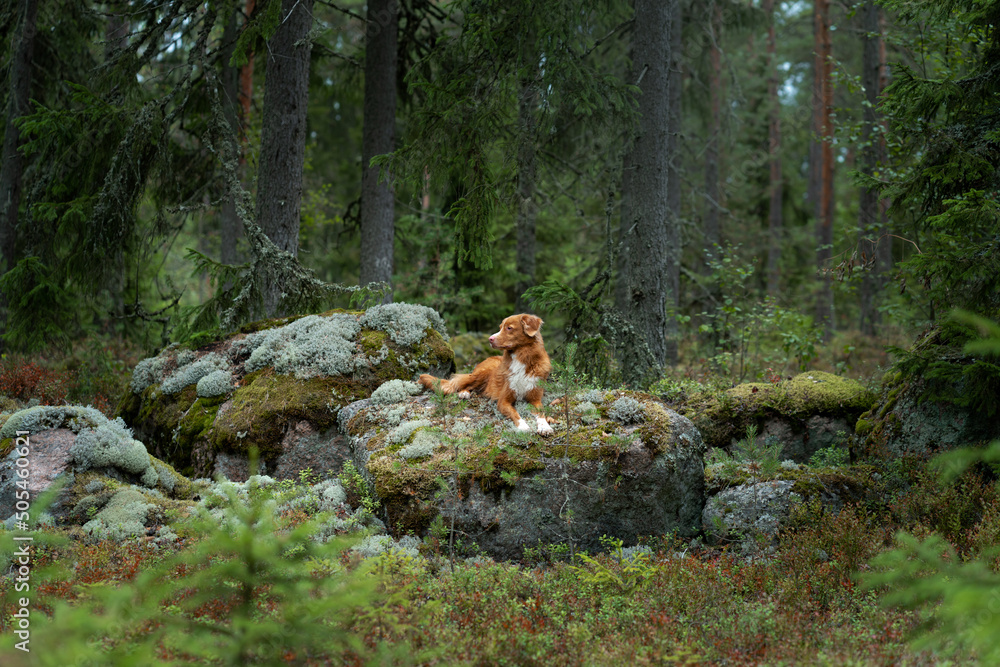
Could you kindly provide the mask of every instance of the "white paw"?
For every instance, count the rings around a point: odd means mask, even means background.
[[[550,435],[554,433],[553,429],[548,423],[544,417],[537,417],[537,430],[539,434],[544,435]]]
[[[525,420],[522,418],[518,422],[516,427],[518,431],[529,432],[530,428]]]
[[[469,399],[471,396],[471,392],[467,391],[461,391],[457,394],[460,399]]]

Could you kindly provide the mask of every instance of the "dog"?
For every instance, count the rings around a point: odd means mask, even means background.
[[[542,435],[551,435],[554,431],[541,413],[543,390],[539,382],[548,378],[551,366],[540,332],[543,322],[537,315],[519,314],[504,319],[498,332],[489,337],[491,348],[504,350],[503,355],[490,357],[478,364],[471,374],[454,374],[450,380],[440,380],[441,391],[446,394],[458,394],[460,398],[469,398],[473,391],[497,401],[499,412],[513,421],[519,431],[531,431],[530,426],[518,413],[514,406],[515,401],[524,400],[534,407],[537,426],[537,432]],[[440,379],[423,373],[419,378],[419,383],[426,389],[433,388]]]

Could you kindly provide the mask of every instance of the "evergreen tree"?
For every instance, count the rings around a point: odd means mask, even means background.
[[[38,8],[38,0],[23,0],[17,3],[18,17],[14,34],[18,35],[14,49],[9,77],[9,90],[2,147],[0,157],[0,276],[14,266],[16,259],[15,249],[22,189],[23,161],[21,154],[22,135],[16,122],[28,113],[31,87],[33,56]],[[0,291],[0,336],[5,332],[7,313],[7,296]]]
[[[979,0],[942,0],[915,2],[885,0],[884,7],[896,11],[905,24],[926,26],[944,34],[959,66],[936,73],[921,73],[902,63],[896,67],[893,82],[886,88],[883,109],[890,118],[890,139],[898,143],[913,162],[912,168],[897,172],[884,191],[893,199],[893,212],[914,217],[911,233],[920,250],[901,266],[909,293],[933,320],[957,306],[995,318],[1000,312],[1000,206],[995,198],[1000,184],[1000,114],[997,103],[1000,90],[1000,2]]]

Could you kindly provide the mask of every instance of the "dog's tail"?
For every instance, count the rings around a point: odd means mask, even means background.
[[[467,389],[471,375],[467,374],[460,374],[452,376],[450,380],[440,379],[431,375],[423,374],[418,377],[418,383],[426,389],[433,389],[439,382],[441,391],[445,394],[451,394]]]

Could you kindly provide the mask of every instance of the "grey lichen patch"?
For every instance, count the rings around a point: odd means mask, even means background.
[[[227,395],[233,390],[233,380],[230,371],[226,369],[219,369],[212,372],[198,380],[196,387],[197,395],[202,398],[212,398]]]
[[[359,321],[360,326],[387,332],[395,344],[403,346],[413,346],[425,338],[428,329],[434,329],[447,340],[447,331],[443,320],[437,312],[425,306],[402,303],[390,303],[376,306],[368,310]]]
[[[182,351],[189,353],[184,355],[178,354],[177,360],[178,368],[165,377],[160,384],[160,390],[166,394],[173,394],[191,385],[196,384],[204,377],[216,371],[225,369],[228,365],[226,359],[219,355],[211,352],[193,361],[189,361],[194,354],[189,351]],[[182,364],[182,359],[188,363]]]
[[[234,343],[234,352],[238,354],[250,353],[244,367],[248,373],[267,367],[273,367],[278,374],[292,374],[301,380],[323,375],[349,375],[361,361],[355,358],[356,349],[353,340],[361,329],[357,318],[349,314],[334,314],[327,317],[313,315],[304,317],[285,326],[252,334]]]
[[[157,507],[148,501],[143,494],[131,488],[123,488],[113,496],[95,518],[84,524],[83,531],[95,541],[104,539],[120,541],[145,535],[147,521],[150,511]]]
[[[412,396],[419,394],[422,390],[418,384],[414,382],[400,380],[391,380],[379,386],[372,394],[370,398],[373,404],[388,404],[399,403],[407,399]]]
[[[644,414],[642,406],[635,398],[625,396],[616,400],[608,410],[608,417],[624,424],[638,423],[644,419]]]

